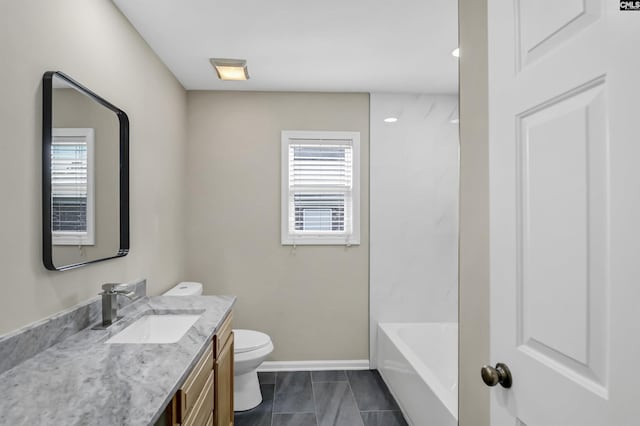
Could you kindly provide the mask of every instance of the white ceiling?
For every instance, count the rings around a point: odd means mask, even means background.
[[[457,93],[457,61],[450,53],[457,45],[457,0],[145,0],[113,0],[187,90],[336,91],[383,92]],[[211,57],[247,59],[251,80],[244,82],[219,81],[209,62]]]

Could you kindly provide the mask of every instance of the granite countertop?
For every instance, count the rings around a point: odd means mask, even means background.
[[[226,315],[235,303],[235,296],[189,296],[183,297],[159,296],[143,298],[125,307],[118,314],[125,317],[106,330],[84,329],[0,374],[0,425],[82,425],[126,426],[149,425],[155,422],[205,350]],[[104,342],[142,316],[150,313],[201,314],[200,318],[176,344],[105,344]]]

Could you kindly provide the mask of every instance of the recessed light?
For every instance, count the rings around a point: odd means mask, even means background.
[[[384,122],[389,123],[394,123],[398,121],[398,118],[394,117],[388,117],[384,119]]]
[[[221,80],[236,81],[248,80],[249,76],[246,63],[246,60],[238,59],[211,58],[210,61],[214,67],[218,76]]]
[[[451,52],[452,56],[457,57],[455,58],[459,58],[460,54],[460,50],[461,49],[457,48],[455,49]]]

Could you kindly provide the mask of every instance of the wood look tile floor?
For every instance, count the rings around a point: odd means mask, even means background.
[[[257,407],[248,411],[235,413],[235,426],[406,426],[407,424],[390,392],[376,370],[362,371],[306,371],[267,373],[258,373],[264,401]]]

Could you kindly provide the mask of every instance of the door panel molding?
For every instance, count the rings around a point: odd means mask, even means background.
[[[515,19],[516,55],[517,61],[516,66],[518,71],[531,64],[560,46],[561,44],[584,30],[601,17],[603,8],[601,0],[573,0],[560,2],[552,0],[515,0]]]
[[[516,116],[516,277],[516,344],[522,353],[551,368],[602,398],[608,398],[609,322],[609,274],[608,181],[609,171],[606,105],[606,76],[601,76],[538,105]]]

